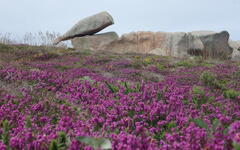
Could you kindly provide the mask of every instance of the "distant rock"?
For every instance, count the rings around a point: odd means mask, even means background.
[[[240,49],[240,41],[237,41],[229,40],[229,46],[234,49]]]
[[[192,56],[203,56],[204,58],[223,59],[229,59],[232,53],[234,48],[231,47],[229,41],[229,35],[227,31],[218,32],[208,31],[197,31],[187,33],[183,32],[151,32],[142,31],[138,32],[132,32],[127,34],[123,34],[119,39],[118,35],[114,32],[112,32],[76,38],[72,39],[72,43],[75,49],[87,49],[95,51],[101,51],[101,50],[114,52],[121,53],[131,53],[154,54],[164,56],[171,56],[175,57],[184,58]],[[237,43],[232,42],[232,46],[233,45]]]
[[[99,13],[81,20],[76,24],[68,31],[63,35],[55,40],[54,43],[54,44],[58,44],[59,42],[71,39],[75,37],[80,37],[88,35],[92,35],[113,24],[114,24],[113,18],[112,17],[109,13],[104,11],[104,12]]]
[[[240,61],[240,41],[235,41],[229,40],[229,44],[232,49],[233,47],[233,52],[231,56],[231,60],[236,61]]]
[[[194,36],[190,34],[181,32],[172,33],[164,32],[133,32],[126,34],[122,35],[122,37],[117,40],[112,42],[108,45],[106,45],[103,49],[115,52],[123,53],[127,52],[144,53],[148,53],[166,56],[183,57],[187,57],[192,53],[190,52],[195,52],[202,51],[203,47],[203,45],[199,38],[197,38]]]
[[[206,58],[223,59],[228,59],[231,54],[232,54],[233,50],[229,45],[228,40],[229,42],[229,33],[226,31],[219,32],[207,31],[199,31],[195,32],[191,32],[191,34],[197,37],[199,37],[202,42],[204,46],[203,52],[203,56]]]
[[[231,60],[236,61],[240,61],[240,50],[235,49],[234,51],[233,49],[233,52],[231,56]]]
[[[117,33],[115,32],[108,32],[106,33],[98,34],[94,35],[81,37],[77,37],[71,40],[73,47],[80,50],[88,50],[97,51],[101,50],[107,45],[116,40],[118,40],[119,37]]]

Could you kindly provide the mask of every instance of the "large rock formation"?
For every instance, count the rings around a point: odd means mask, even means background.
[[[196,31],[187,33],[181,32],[170,33],[168,32],[134,32],[122,35],[119,39],[118,35],[114,32],[111,32],[100,34],[93,35],[106,27],[114,23],[113,19],[109,13],[105,12],[102,12],[84,19],[80,21],[75,25],[67,32],[62,36],[55,40],[54,45],[62,41],[71,39],[74,48],[79,49],[84,49],[96,51],[109,51],[121,53],[145,53],[166,56],[180,57],[182,58],[192,56],[203,56],[204,58],[223,59],[228,59],[232,57],[232,61],[233,60],[239,59],[240,55],[239,47],[240,47],[239,43],[233,41],[229,41],[229,33],[226,31],[219,32],[209,31]]]
[[[99,13],[81,20],[76,24],[68,31],[65,34],[58,38],[54,41],[54,44],[57,44],[62,41],[71,39],[75,37],[79,37],[87,35],[92,35],[96,33],[109,26],[110,25],[114,24],[113,18],[112,18],[110,14],[104,11],[104,12]]]
[[[203,52],[203,56],[206,58],[224,59],[228,59],[232,53],[233,51],[233,50],[229,45],[228,43],[229,39],[229,33],[226,31],[219,32],[207,31],[196,31],[190,33],[195,36],[200,38],[204,46]]]
[[[102,50],[105,46],[110,44],[112,42],[118,40],[119,37],[118,37],[117,33],[113,32],[109,32],[107,33],[97,34],[89,36],[79,37],[77,37],[71,40],[73,47],[77,49],[83,49],[87,50],[98,51]]]
[[[82,37],[78,38],[74,38],[72,41],[73,46],[78,49],[87,49],[99,51],[102,50],[123,53],[131,52],[136,53],[147,53],[165,56],[181,57],[182,58],[192,56],[202,56],[205,58],[223,59],[227,59],[231,56],[233,49],[228,45],[229,36],[228,32],[224,31],[220,32],[205,31],[184,33],[185,32],[177,32],[173,33],[165,32],[140,32],[134,32],[122,35],[119,39],[117,34],[113,32],[109,33],[95,35]]]
[[[189,56],[191,52],[194,53],[202,50],[203,46],[199,38],[194,37],[193,35],[181,32],[172,33],[162,32],[131,32],[133,33],[125,34],[120,38],[118,40],[114,41],[102,48],[103,49],[116,52],[123,53],[127,52],[144,53],[149,53],[168,56],[180,57],[184,57]]]

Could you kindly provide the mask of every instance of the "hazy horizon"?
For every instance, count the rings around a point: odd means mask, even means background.
[[[214,0],[210,1],[206,0],[197,1],[187,0],[181,1],[177,0],[161,1],[148,0],[150,1],[139,0],[125,1],[127,0],[117,1],[106,0],[96,1],[91,0],[82,2],[75,0],[70,0],[66,1],[62,0],[20,0],[22,1],[14,0],[9,0],[7,1],[0,1],[0,7],[1,5],[0,14],[1,20],[0,33],[4,33],[9,32],[20,36],[28,32],[35,33],[39,31],[47,32],[45,31],[64,33],[80,20],[87,17],[102,11],[108,11],[113,16],[115,24],[100,32],[116,31],[119,35],[126,33],[136,31],[150,31],[157,32],[155,31],[172,32],[188,32],[202,30],[220,31],[227,30],[230,34],[230,38],[234,40],[240,40],[240,31],[239,27],[240,21],[240,16],[237,15],[240,8],[240,1],[236,0]]]

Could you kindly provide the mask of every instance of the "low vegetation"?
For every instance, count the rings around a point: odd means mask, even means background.
[[[8,45],[0,44],[0,149],[41,149],[60,150],[69,149],[73,150],[86,149],[133,149],[153,149],[172,150],[187,149],[198,150],[202,149],[209,150],[240,149],[240,64],[236,62],[216,62],[199,58],[189,59],[181,59],[151,55],[133,54],[117,54],[105,52],[77,51],[79,50],[39,46],[17,45]]]

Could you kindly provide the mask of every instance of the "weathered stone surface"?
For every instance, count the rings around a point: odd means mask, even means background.
[[[235,50],[236,49],[240,49],[240,41],[237,41],[229,40],[229,46]]]
[[[231,60],[236,61],[240,61],[240,50],[236,49],[234,50],[233,51],[233,52],[231,56]]]
[[[96,33],[109,26],[110,25],[114,24],[114,23],[113,19],[109,13],[104,11],[104,12],[99,13],[81,20],[76,24],[68,31],[63,35],[55,40],[54,43],[55,44],[57,44],[62,41],[71,39],[75,37],[79,37],[87,35],[92,35]]]
[[[196,51],[201,51],[203,48],[202,41],[201,43],[200,39],[190,34],[181,32],[172,33],[162,32],[134,32],[122,35],[122,37],[117,40],[112,42],[108,45],[101,49],[122,53],[128,52],[143,53],[148,53],[167,56],[181,57],[185,57],[190,55],[191,51],[195,52]]]
[[[201,30],[197,31],[195,31],[189,32],[193,35],[198,36],[204,36],[217,33],[218,32],[213,31]]]
[[[236,61],[240,61],[240,41],[235,41],[229,40],[229,44],[232,49],[233,47],[233,52],[231,56],[231,60]]]
[[[102,48],[114,41],[117,40],[118,40],[119,36],[114,32],[107,32],[109,33],[96,34],[96,35],[80,37],[77,37],[71,40],[72,44],[74,48],[82,50],[83,49],[97,51],[102,50]]]
[[[191,34],[195,36],[200,38],[204,46],[203,52],[203,56],[206,58],[223,59],[228,59],[229,57],[232,53],[233,49],[229,46],[228,42],[229,38],[229,33],[226,31],[219,32],[207,31],[198,31],[196,32],[191,32]]]
[[[154,49],[148,52],[149,54],[153,54],[163,56],[168,56],[165,50],[160,48],[155,48],[157,49]]]

